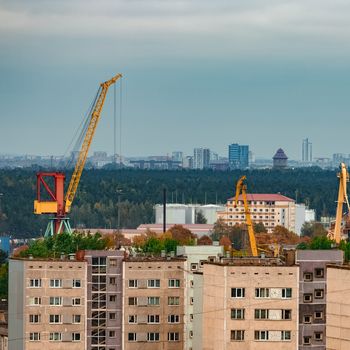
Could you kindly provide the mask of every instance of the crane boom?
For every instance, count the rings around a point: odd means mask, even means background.
[[[111,79],[103,83],[101,83],[97,99],[92,109],[90,120],[79,154],[72,177],[70,181],[68,189],[65,198],[65,211],[66,213],[70,212],[70,209],[75,196],[86,160],[91,143],[98,123],[100,119],[101,113],[106,97],[109,87],[122,77],[122,74],[118,74]]]
[[[246,190],[247,192],[247,186],[245,182],[246,178],[246,176],[242,176],[238,181],[236,187],[235,204],[237,207],[238,200],[241,193],[242,193],[243,203],[244,201],[244,207],[249,238],[252,256],[257,257],[258,255],[257,246],[254,231],[253,224],[251,218],[249,206],[248,207],[247,195]]]

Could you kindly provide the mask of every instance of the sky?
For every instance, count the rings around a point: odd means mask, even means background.
[[[207,147],[226,157],[228,144],[235,142],[249,145],[256,156],[271,157],[280,146],[290,158],[301,159],[301,140],[307,136],[313,144],[314,156],[329,156],[333,153],[348,153],[350,95],[350,2],[346,0],[143,0],[12,0],[0,2],[0,153],[54,155],[64,155],[75,132],[95,95],[100,82],[107,80],[117,73],[122,73],[124,77],[116,86],[118,152],[120,147],[119,132],[120,105],[122,101],[121,153],[127,156],[169,154],[176,149],[191,154],[194,147]],[[91,151],[104,150],[113,153],[114,116],[113,112],[114,88],[110,88]]]

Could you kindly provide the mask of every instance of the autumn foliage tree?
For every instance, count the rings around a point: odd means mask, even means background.
[[[201,237],[197,240],[197,245],[212,245],[212,241],[211,238],[206,235],[205,235]]]

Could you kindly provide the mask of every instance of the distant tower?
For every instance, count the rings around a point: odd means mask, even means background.
[[[307,138],[303,140],[302,145],[302,161],[303,163],[307,163],[312,162],[312,144],[313,143],[309,142],[308,138]]]
[[[273,157],[273,168],[278,169],[283,169],[287,167],[287,162],[288,158],[284,152],[283,149],[279,148],[276,153]]]

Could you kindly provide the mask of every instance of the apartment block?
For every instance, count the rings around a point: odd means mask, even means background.
[[[326,331],[326,350],[345,350],[350,349],[350,270],[350,266],[329,266],[327,268],[327,305],[326,316],[327,320]]]
[[[194,333],[193,349],[214,350],[227,350],[231,349],[244,350],[252,349],[257,350],[281,350],[296,349],[298,341],[298,292],[299,272],[297,266],[286,266],[278,259],[242,258],[244,259],[224,259],[217,263],[204,263],[203,273],[195,273],[194,282],[194,295],[198,297],[195,303],[194,329],[199,333]]]
[[[292,199],[280,194],[247,194],[248,205],[249,205],[252,221],[256,223],[263,223],[270,234],[276,226],[283,226],[292,231],[295,231],[295,201]],[[227,201],[225,210],[217,213],[219,219],[223,219],[227,225],[232,226],[239,224],[246,223],[246,218],[243,200],[242,196],[240,196],[236,207],[234,203],[234,198],[229,198]]]
[[[149,350],[183,350],[184,335],[184,318],[185,296],[187,292],[185,282],[186,266],[185,259],[165,257],[166,258],[146,258],[130,257],[124,261],[124,278],[123,287],[124,300],[123,339],[123,349],[128,350],[134,350],[138,349]]]
[[[326,338],[327,308],[329,293],[329,287],[327,284],[327,264],[333,263],[341,266],[343,262],[343,252],[339,250],[297,250],[296,255],[296,262],[299,266],[300,271],[299,276],[299,350],[305,350],[311,347],[315,350],[326,350]],[[333,287],[335,282],[333,280]]]
[[[185,296],[184,331],[184,350],[201,349],[193,346],[194,329],[193,325],[194,313],[194,273],[198,271],[202,271],[204,266],[204,262],[210,261],[214,262],[220,260],[224,253],[223,246],[177,246],[177,256],[186,258],[186,271],[189,271],[185,275],[185,288],[187,292]],[[202,335],[201,330],[199,330],[200,337]]]
[[[122,300],[123,284],[122,278],[124,253],[121,251],[107,251],[101,250],[97,251],[87,250],[85,254],[87,273],[86,296],[87,294],[87,318],[86,322],[87,326],[87,349],[92,350],[118,350],[122,349],[122,308],[123,298]]]
[[[58,349],[73,350],[86,350],[86,331],[87,327],[86,320],[86,285],[87,279],[85,262],[61,258],[63,260],[30,260],[10,259],[9,268],[9,341],[11,350],[36,350],[43,348],[54,350]]]

